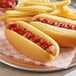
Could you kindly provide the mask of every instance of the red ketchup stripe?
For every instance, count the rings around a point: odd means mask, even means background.
[[[76,25],[69,24],[65,23],[63,23],[56,21],[45,19],[37,18],[33,21],[36,21],[48,24],[54,26],[62,28],[71,29],[72,30],[76,30]]]
[[[14,31],[19,34],[30,40],[35,43],[39,46],[45,50],[49,53],[52,54],[53,53],[52,50],[50,50],[49,48],[52,46],[54,46],[42,38],[39,37],[26,29],[22,27],[17,24],[9,24],[7,28],[10,30]],[[47,22],[46,19],[45,22]],[[47,49],[49,49],[48,52]],[[53,52],[54,50],[55,50],[54,48]],[[39,19],[38,18],[38,20],[39,20]]]

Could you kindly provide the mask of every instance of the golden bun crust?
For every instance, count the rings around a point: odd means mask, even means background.
[[[5,34],[8,41],[20,52],[24,54],[24,55],[29,57],[35,60],[44,61],[49,61],[56,57],[57,55],[58,57],[59,51],[59,47],[57,43],[51,38],[42,32],[37,29],[31,25],[22,21],[17,21],[16,23],[30,31],[35,34],[36,34],[41,37],[47,40],[51,43],[53,43],[53,45],[54,45],[56,49],[55,48],[56,52],[55,51],[54,55],[52,55],[47,52],[37,45],[31,41],[18,34],[13,31],[10,30],[6,28],[5,30]]]
[[[31,22],[30,24],[32,25],[38,29],[42,31],[54,39],[56,40],[54,41],[57,41],[60,46],[63,47],[76,47],[76,31],[62,28],[54,27],[55,26],[50,26],[50,25],[39,22]],[[47,18],[46,17],[46,19],[47,19]]]

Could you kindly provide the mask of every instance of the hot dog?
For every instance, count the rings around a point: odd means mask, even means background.
[[[57,43],[50,37],[36,28],[29,24],[25,22],[21,21],[18,21],[14,23],[8,23],[6,29],[5,30],[5,34],[7,39],[18,51],[27,56],[35,60],[44,61],[48,61],[54,59],[57,55],[58,57],[59,51],[59,47]]]
[[[44,32],[57,41],[61,48],[62,47],[76,47],[76,21],[75,21],[61,17],[51,15],[45,14],[39,14],[41,15],[36,15],[33,20],[29,21],[31,22],[29,23],[38,29]]]

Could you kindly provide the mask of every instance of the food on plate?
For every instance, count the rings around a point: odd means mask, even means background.
[[[54,8],[58,7],[62,7],[70,4],[71,2],[71,0],[67,0],[55,2],[50,2],[50,0],[27,0],[22,3],[18,5],[23,6],[32,6],[37,5],[46,6]]]
[[[6,16],[0,16],[0,21],[5,21],[6,20]]]
[[[26,7],[15,7],[15,10],[25,12],[26,11],[31,12],[44,13],[48,13],[52,11],[54,9],[44,6],[28,6]]]
[[[19,4],[15,7],[16,3],[12,3],[9,1],[12,1],[13,2],[14,0],[8,0],[2,5],[4,8],[8,8],[9,7],[14,9],[9,10],[9,9],[6,11],[4,16],[0,16],[0,20],[5,22],[6,26],[5,33],[6,37],[11,44],[19,51],[25,55],[33,59],[41,61],[48,61],[53,59],[58,56],[59,52],[59,48],[58,43],[61,46],[59,47],[75,47],[76,45],[76,35],[75,37],[76,31],[76,13],[75,13],[72,11],[70,9],[67,5],[69,5],[71,2],[71,0],[67,0],[56,2],[50,2],[50,0],[28,0],[23,2]],[[9,3],[12,5],[6,4],[8,5],[4,7],[5,3]],[[7,0],[4,0],[2,1],[6,1]],[[56,42],[57,40],[58,44]],[[14,1],[18,1],[16,0]],[[53,40],[54,38],[55,40]]]
[[[54,9],[55,7],[56,9],[56,5],[52,3],[42,3],[29,1],[26,1],[22,3],[17,6],[22,6],[20,7],[24,6],[22,7],[29,6],[38,6],[36,5],[42,6],[46,6]],[[43,0],[43,1],[44,1],[45,0]]]
[[[18,1],[16,0],[0,0],[0,8],[5,8],[6,9],[13,8],[17,5]]]
[[[25,22],[21,21],[16,21],[18,22],[12,23],[7,24],[7,26],[5,30],[5,34],[8,41],[20,52],[26,56],[27,56],[35,60],[44,61],[48,61],[53,59],[58,56],[59,52],[59,47],[57,43],[50,37],[36,28],[29,24]]]
[[[41,15],[37,15],[34,17],[35,18],[31,20],[30,23],[32,25],[38,29],[44,32],[50,36],[57,41],[60,46],[63,47],[75,47],[76,45],[76,21],[68,19],[61,17],[51,15],[45,14],[39,14]]]
[[[49,0],[27,0],[31,2],[43,3],[49,3],[51,1]]]
[[[32,16],[38,14],[35,12],[24,12],[18,11],[12,10],[14,11],[10,10],[5,13],[7,15],[5,16],[12,17],[21,17]]]
[[[60,8],[60,7],[51,12],[50,15],[58,16],[62,17],[73,20],[76,20],[76,14],[69,9],[69,8],[65,6],[65,7]]]
[[[6,19],[6,23],[11,22],[22,21],[28,22],[29,19],[32,19],[32,17],[19,17],[21,18],[17,17],[19,18],[8,18]],[[3,19],[4,21],[4,18]]]
[[[8,22],[11,21],[16,21],[16,17],[18,22],[18,20],[21,21],[19,20],[27,22],[27,17],[34,17],[35,15],[42,14],[47,14],[57,16],[63,17],[69,19],[76,20],[76,14],[73,12],[71,12],[69,7],[66,6],[69,5],[71,2],[71,0],[67,0],[56,2],[50,2],[50,0],[27,0],[29,1],[25,1],[17,5],[15,8],[11,10],[7,10],[4,16],[1,16],[0,19],[1,20]],[[21,6],[22,3],[24,6]]]

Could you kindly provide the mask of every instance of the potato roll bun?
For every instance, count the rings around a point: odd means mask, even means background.
[[[44,32],[48,35],[54,39],[56,40],[54,41],[57,41],[61,48],[62,47],[76,47],[76,21],[68,19],[61,17],[51,15],[45,14],[38,14],[40,15],[36,15],[32,21],[30,21],[31,26],[32,25],[43,32]]]
[[[36,28],[29,24],[25,22],[21,21],[16,21],[18,22],[12,23],[7,24],[7,26],[5,30],[5,35],[7,39],[13,46],[13,47],[26,56],[35,60],[41,61],[46,62],[44,61],[49,61],[53,59],[58,56],[59,52],[59,47],[55,40],[54,40],[50,37]]]

